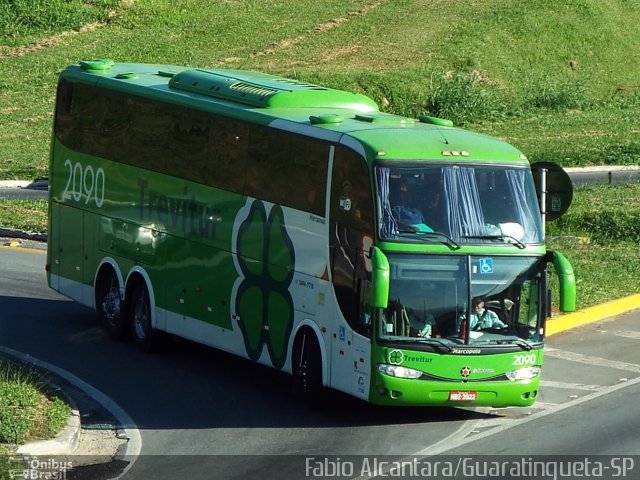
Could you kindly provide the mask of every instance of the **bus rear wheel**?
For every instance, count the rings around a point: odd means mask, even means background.
[[[96,294],[95,304],[101,324],[108,334],[114,340],[121,340],[125,339],[128,333],[124,309],[124,305],[120,293],[120,286],[116,275],[113,271],[109,271],[101,276],[96,285]]]
[[[128,310],[128,317],[134,344],[141,350],[146,352],[150,352],[155,350],[157,346],[157,337],[158,333],[153,329],[152,325],[151,308],[148,290],[144,282],[140,281],[133,288],[127,300]]]
[[[300,394],[305,400],[307,404],[313,408],[319,408],[323,407],[326,400],[322,383],[322,368],[320,347],[313,333],[306,331],[301,335],[298,350],[298,355],[296,356],[294,370],[294,391]]]

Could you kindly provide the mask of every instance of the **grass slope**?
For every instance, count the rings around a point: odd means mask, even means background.
[[[493,0],[472,3],[464,0],[322,0],[255,1],[155,0],[137,1],[21,0],[0,6],[0,64],[4,73],[0,80],[0,113],[4,127],[0,133],[0,179],[45,177],[56,75],[66,65],[84,59],[108,56],[117,60],[184,64],[205,67],[251,68],[309,80],[351,90],[361,90],[377,99],[386,110],[413,116],[425,110],[509,140],[535,160],[552,159],[567,166],[610,163],[639,164],[638,126],[632,121],[640,112],[640,63],[629,61],[640,48],[640,31],[635,27],[640,13],[640,4],[627,0],[533,1]]]

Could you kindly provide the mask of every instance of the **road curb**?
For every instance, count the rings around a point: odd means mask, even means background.
[[[70,415],[65,427],[58,435],[51,439],[33,441],[22,444],[16,451],[17,454],[25,458],[30,458],[40,456],[64,456],[72,454],[76,451],[79,445],[81,432],[81,420],[80,412],[74,400],[66,393],[64,389],[48,376],[49,372],[45,369],[37,368],[35,371],[38,377],[46,386],[45,390],[49,392],[54,392],[56,395],[61,396],[70,408]],[[0,356],[7,358],[13,363],[20,366],[34,367],[28,362],[4,348],[0,348]]]
[[[614,186],[627,183],[636,183],[640,181],[640,167],[636,166],[618,166],[604,165],[606,166],[582,167],[571,167],[563,169],[569,175],[574,187],[597,184]]]
[[[48,179],[40,179],[38,180],[0,180],[0,188],[18,188],[41,189],[48,189]]]
[[[34,241],[47,242],[48,234],[46,233],[29,232],[25,231],[0,227],[0,237],[10,238],[14,238]]]
[[[601,304],[585,308],[572,313],[566,314],[558,318],[549,319],[546,324],[546,336],[550,336],[559,333],[581,326],[590,324],[596,322],[640,308],[640,294],[634,294],[629,296]]]
[[[81,429],[80,412],[76,409],[72,409],[70,417],[65,428],[59,435],[52,439],[28,442],[19,447],[16,452],[19,455],[30,458],[41,456],[67,456],[74,453],[77,449],[80,441]]]

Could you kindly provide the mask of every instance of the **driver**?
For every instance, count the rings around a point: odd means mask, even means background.
[[[475,331],[492,328],[497,329],[507,328],[507,325],[500,320],[495,312],[484,308],[484,301],[481,297],[472,298],[471,307],[470,324],[471,330],[475,330]]]

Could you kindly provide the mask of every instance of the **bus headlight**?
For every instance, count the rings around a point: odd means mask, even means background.
[[[524,380],[528,380],[533,378],[539,375],[541,370],[539,366],[528,367],[519,369],[506,373],[507,378],[513,381]]]
[[[423,372],[413,369],[397,365],[378,364],[378,370],[382,373],[391,376],[399,378],[412,379],[416,379],[420,378],[423,374]]]

